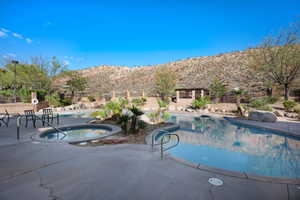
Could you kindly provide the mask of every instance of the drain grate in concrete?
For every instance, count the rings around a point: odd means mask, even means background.
[[[223,181],[221,179],[215,178],[209,178],[208,181],[209,183],[215,186],[219,186],[223,185]]]

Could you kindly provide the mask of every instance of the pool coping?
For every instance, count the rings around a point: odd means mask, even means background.
[[[243,119],[235,117],[229,117],[225,116],[227,117],[223,117],[223,119],[227,120],[232,123],[234,124],[246,126],[250,127],[257,128],[264,130],[268,130],[273,132],[277,134],[290,136],[298,138],[300,138],[300,134],[295,133],[291,131],[287,131],[279,128],[271,127],[267,127],[266,124],[260,124],[259,122],[251,120]],[[276,123],[275,121],[274,123]]]
[[[257,181],[268,182],[279,184],[300,184],[300,178],[284,178],[259,175],[254,174],[250,174],[243,172],[233,171],[215,167],[204,165],[200,163],[194,163],[190,161],[177,157],[173,156],[170,152],[165,152],[165,156],[166,156],[171,159],[184,165],[190,167],[200,170],[206,171],[223,175],[232,177],[241,178]],[[159,132],[161,130],[168,130],[173,129],[177,126],[180,127],[180,126],[176,124],[172,124],[172,125],[166,127],[160,128],[158,128],[152,131],[145,139],[145,143],[149,145],[152,145],[152,135]],[[259,128],[263,128],[265,127],[254,126],[252,127]],[[294,136],[299,137],[299,135],[292,135],[294,134],[288,136]],[[275,132],[280,132],[282,131],[275,130]],[[153,150],[154,152],[155,150],[155,145]],[[247,124],[241,124],[244,125],[249,125]],[[274,130],[269,129],[269,130],[274,131]],[[283,134],[285,133],[280,133]]]
[[[111,132],[110,134],[94,137],[86,138],[85,140],[84,138],[69,140],[50,140],[42,139],[40,136],[43,134],[49,133],[50,132],[55,131],[55,128],[50,127],[48,128],[41,128],[42,130],[38,132],[31,136],[31,139],[34,141],[46,143],[74,143],[87,142],[89,141],[101,139],[115,135],[121,132],[121,128],[120,127],[108,124],[93,124],[84,123],[80,124],[76,124],[63,126],[56,127],[59,129],[63,129],[62,130],[70,128],[102,128],[110,131]]]

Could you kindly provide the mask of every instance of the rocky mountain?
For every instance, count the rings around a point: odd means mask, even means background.
[[[247,54],[244,50],[239,52],[236,52],[221,54],[214,56],[195,57],[168,63],[150,66],[143,66],[131,68],[119,66],[100,66],[84,69],[79,71],[82,75],[88,78],[89,87],[87,92],[91,94],[108,94],[114,89],[117,95],[125,95],[126,90],[129,90],[133,96],[140,95],[143,88],[147,96],[155,94],[154,87],[154,74],[157,69],[165,67],[170,67],[177,75],[177,88],[207,88],[212,81],[217,78],[223,80],[229,89],[237,87],[245,89],[249,91],[262,90],[262,84],[257,77],[252,75],[253,74],[247,65]]]

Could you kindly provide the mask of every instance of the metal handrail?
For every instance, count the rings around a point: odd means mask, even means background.
[[[47,125],[48,123],[48,126],[52,127],[54,129],[58,132],[62,133],[64,136],[62,139],[68,135],[64,133],[65,132],[60,129],[56,127],[55,127],[47,121],[45,120],[44,120],[38,116],[36,116],[38,119],[45,123],[45,121]]]
[[[161,160],[163,160],[163,152],[175,147],[178,145],[180,140],[178,135],[174,133],[171,133],[164,135],[161,137],[161,141],[160,143],[161,147],[160,151],[161,149]],[[177,140],[176,144],[173,145],[166,148],[165,149],[163,145],[168,143],[173,135],[174,136],[178,139]],[[165,144],[163,141],[166,136],[170,137],[169,138],[167,142]]]
[[[154,150],[154,146],[157,145],[161,145],[159,144],[155,144],[155,140],[156,142],[155,137],[160,133],[170,134],[169,133],[169,131],[165,130],[159,130],[156,134],[152,134],[152,144],[151,142],[152,152]]]
[[[48,122],[49,121],[44,120],[38,116],[36,114],[35,116],[36,118],[47,124],[49,124],[47,125],[54,129],[58,132],[60,132],[55,134],[57,134],[57,137],[59,133],[62,133],[64,135],[61,139],[65,138],[68,135],[64,133],[65,132],[60,129],[54,126]],[[19,141],[20,137],[20,133],[21,119],[24,116],[22,115],[18,115],[17,118],[17,138]]]

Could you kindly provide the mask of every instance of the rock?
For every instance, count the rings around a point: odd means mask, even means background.
[[[149,117],[145,114],[144,114],[140,116],[140,120],[141,120],[147,123],[151,124],[152,123]]]
[[[263,111],[251,111],[249,114],[248,118],[249,120],[253,120],[263,122],[276,122],[277,120],[277,118],[275,114],[271,112]]]
[[[286,112],[285,114],[284,112],[284,116],[290,118],[298,118],[298,114],[296,113],[290,113]]]
[[[188,108],[184,110],[188,112],[192,112],[195,111],[189,108]]]
[[[273,112],[277,117],[283,117],[284,116],[284,112],[276,110]]]
[[[175,109],[176,109],[174,105],[170,105],[169,108],[170,111],[175,111]]]
[[[99,140],[105,144],[118,144],[128,142],[128,137],[120,137],[116,138],[106,138]]]

